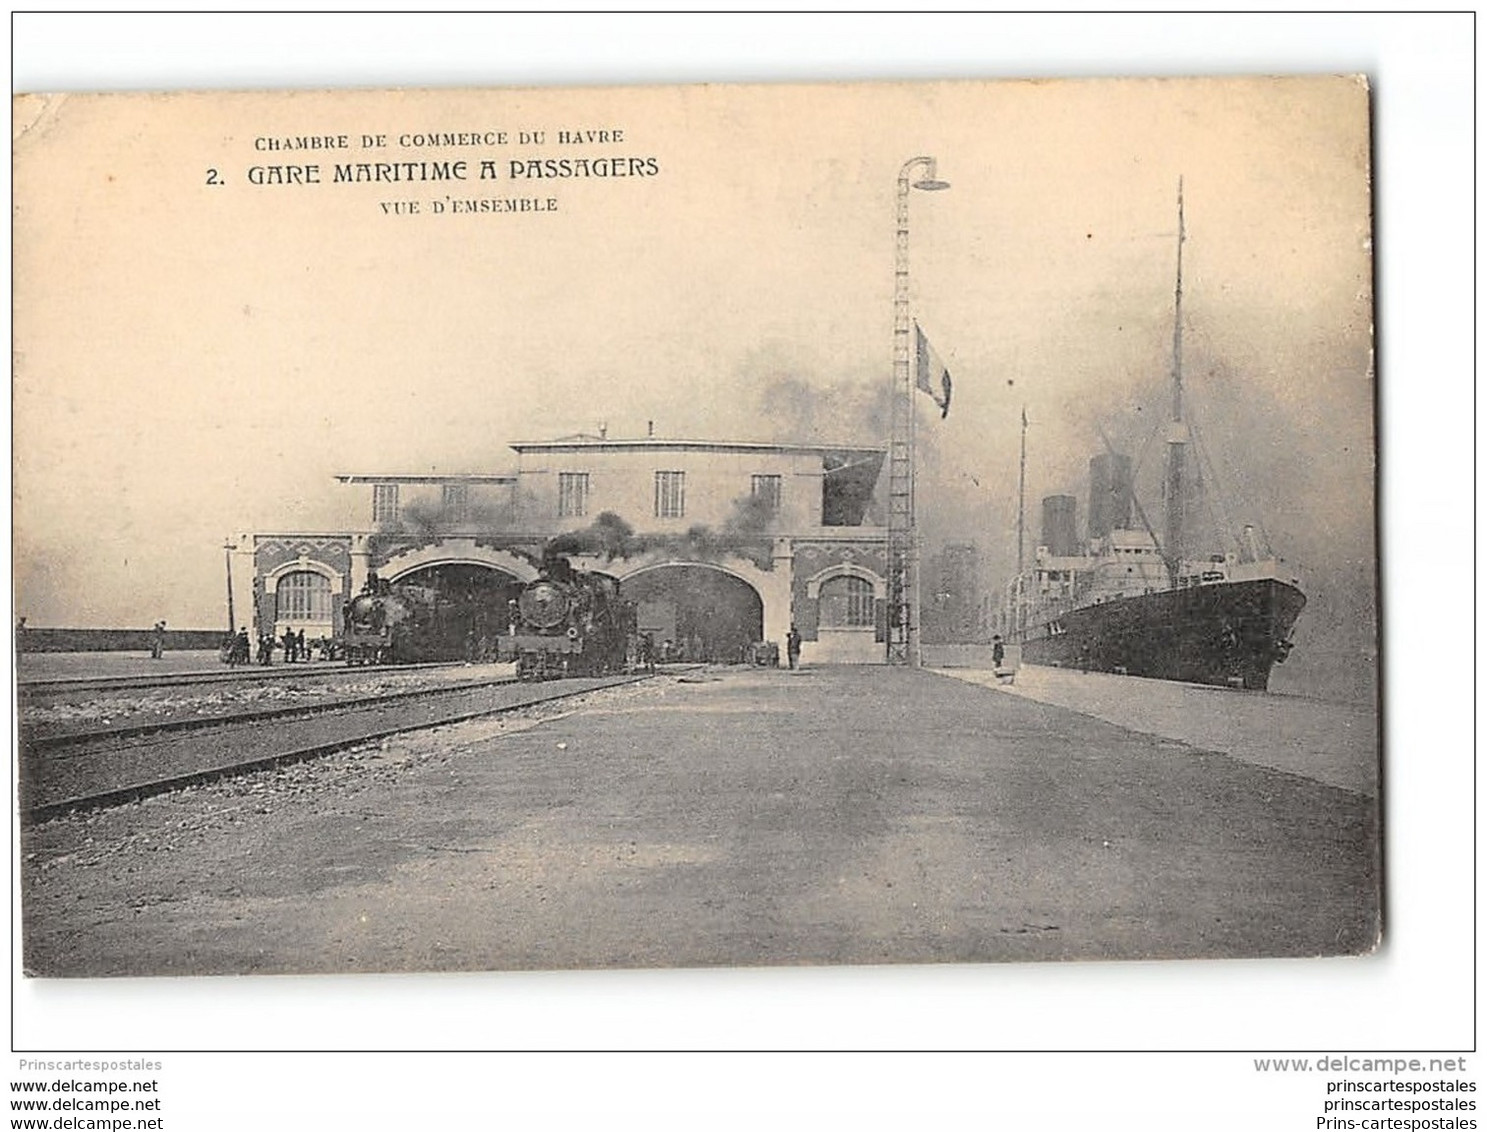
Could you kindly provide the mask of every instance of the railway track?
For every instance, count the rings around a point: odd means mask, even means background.
[[[26,736],[20,741],[20,808],[23,821],[35,823],[73,811],[123,803],[189,785],[299,761],[398,734],[496,714],[644,679],[641,675],[578,678],[544,684],[521,683],[508,678],[399,692],[374,697],[247,712],[232,716],[159,722],[132,727]]]
[[[19,732],[21,748],[38,752],[76,749],[97,745],[116,747],[126,745],[158,735],[212,729],[225,724],[266,724],[350,709],[408,702],[439,692],[457,692],[516,683],[514,674],[495,677],[485,677],[442,686],[421,686],[368,694],[364,693],[275,706],[234,708],[231,704],[218,714],[196,713],[123,725],[111,725],[101,728],[54,723],[23,725]]]
[[[289,679],[319,679],[329,681],[351,676],[364,676],[369,672],[384,673],[413,672],[462,666],[463,662],[447,662],[378,666],[370,669],[329,662],[298,665],[253,666],[213,672],[187,672],[165,675],[135,675],[22,679],[17,682],[17,694],[24,701],[80,693],[147,690],[151,689],[246,684]]]

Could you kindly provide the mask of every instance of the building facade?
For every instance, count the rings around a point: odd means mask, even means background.
[[[886,530],[879,486],[885,452],[879,448],[586,436],[512,444],[516,465],[510,473],[430,475],[351,473],[336,476],[344,525],[339,531],[246,533],[235,540],[231,572],[236,610],[250,610],[257,635],[303,631],[309,641],[341,633],[344,606],[372,577],[434,586],[459,601],[488,604],[494,621],[504,614],[510,588],[536,578],[545,554],[562,554],[576,568],[610,574],[638,608],[642,628],[690,659],[737,660],[758,640],[783,644],[791,623],[802,633],[804,661],[877,664],[886,656]]]

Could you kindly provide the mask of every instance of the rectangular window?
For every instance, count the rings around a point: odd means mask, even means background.
[[[681,471],[657,471],[655,475],[655,516],[662,518],[676,518],[683,517],[685,513],[685,473]]]
[[[399,501],[398,494],[398,485],[394,483],[382,483],[373,485],[372,519],[374,524],[397,522]]]
[[[559,472],[558,477],[558,517],[575,517],[587,515],[587,501],[589,486],[589,475],[585,473]]]
[[[442,507],[445,520],[453,522],[461,522],[468,518],[468,485],[461,483],[443,484],[442,491]]]
[[[751,494],[769,513],[773,514],[779,511],[781,495],[781,476],[777,474],[757,474],[752,476]]]

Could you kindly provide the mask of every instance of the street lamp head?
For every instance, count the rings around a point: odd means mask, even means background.
[[[950,188],[949,182],[938,179],[936,159],[932,158],[924,158],[919,160],[924,169],[924,175],[912,184],[913,188],[926,191],[936,191]]]

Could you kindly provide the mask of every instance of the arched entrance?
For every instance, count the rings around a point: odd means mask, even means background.
[[[436,593],[435,618],[421,651],[425,660],[465,660],[475,662],[491,661],[496,658],[498,638],[509,630],[511,604],[521,592],[522,581],[489,565],[464,562],[436,562],[420,566],[389,579],[395,584],[421,587]]]
[[[667,564],[644,568],[622,580],[621,595],[637,605],[638,631],[651,634],[663,659],[667,659],[666,645],[669,641],[669,659],[718,663],[739,663],[748,659],[750,646],[764,638],[763,600],[751,584],[721,569],[707,564]]]

